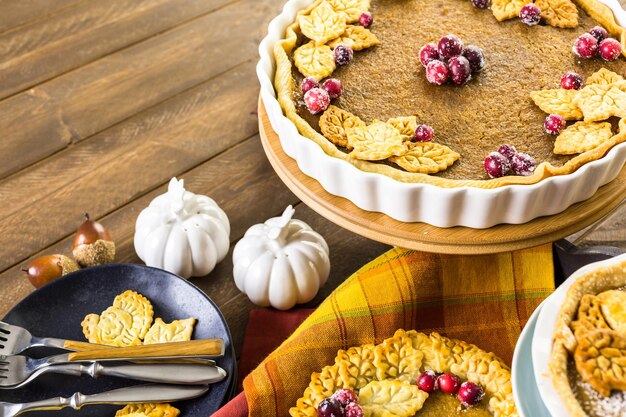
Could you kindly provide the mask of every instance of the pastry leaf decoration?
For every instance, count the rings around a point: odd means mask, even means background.
[[[347,111],[343,110],[336,106],[330,105],[328,109],[321,115],[319,123],[322,133],[325,137],[336,145],[347,148],[351,150],[352,148],[348,143],[346,129],[357,127],[364,127],[367,125],[360,118]]]
[[[355,51],[361,50],[380,44],[378,39],[370,30],[360,26],[348,25],[342,35],[329,43],[329,46],[334,49],[340,44],[344,44],[351,47]]]
[[[368,11],[370,4],[370,0],[327,0],[328,2],[335,12],[339,13],[344,15],[347,23],[351,23],[358,22],[360,15],[364,12]]]
[[[378,121],[368,126],[358,126],[354,128],[347,129],[348,143],[354,150],[349,154],[352,158],[366,160],[382,160],[390,157],[404,154],[407,148],[404,142],[402,134],[394,127],[386,123]]]
[[[415,415],[422,407],[428,396],[427,392],[422,391],[415,385],[395,380],[384,380],[382,381],[373,381],[364,387],[359,392],[359,402],[363,409],[365,417],[409,417]]]
[[[549,25],[562,28],[574,28],[578,26],[578,13],[576,5],[569,0],[536,0],[535,4],[540,8],[542,17]]]
[[[293,56],[294,62],[300,73],[307,77],[312,77],[319,81],[320,80],[331,75],[335,69],[336,66],[332,51],[330,47],[326,45],[318,45],[313,41],[303,45],[296,49]]]
[[[567,120],[579,120],[583,118],[582,112],[574,102],[577,95],[577,90],[555,89],[546,89],[548,90],[533,91],[530,95],[535,104],[543,111],[550,114],[557,114],[562,116]]]
[[[570,126],[561,132],[555,141],[553,153],[564,155],[576,154],[585,152],[594,149],[613,136],[610,123],[606,122],[597,122],[581,121]]]
[[[336,12],[327,1],[323,1],[311,11],[309,15],[300,15],[298,19],[302,33],[307,37],[319,44],[325,43],[340,36],[346,30],[346,23],[345,14]]]
[[[429,142],[419,142],[417,143],[412,143],[407,152],[403,156],[389,158],[391,162],[395,163],[404,169],[410,172],[429,174],[436,173],[444,170],[451,166],[454,162],[460,158],[459,154],[448,147],[437,143]]]

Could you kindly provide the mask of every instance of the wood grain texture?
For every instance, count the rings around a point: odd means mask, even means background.
[[[406,248],[431,252],[454,254],[484,254],[515,250],[536,246],[563,238],[588,226],[609,213],[626,198],[626,168],[623,168],[620,175],[610,183],[600,188],[593,197],[583,202],[575,204],[563,212],[552,216],[541,217],[521,225],[502,224],[486,229],[475,229],[463,227],[440,228],[423,223],[407,223],[398,221],[382,213],[365,211],[346,199],[332,195],[324,190],[318,182],[300,171],[295,160],[291,158],[282,150],[278,136],[272,129],[261,101],[259,107],[259,121],[261,138],[267,156],[280,177],[295,194],[319,213],[339,225],[371,239]]]
[[[33,22],[37,20],[44,19],[53,14],[58,14],[68,10],[75,5],[85,2],[85,0],[5,0],[0,3],[0,7],[2,11],[0,14],[0,33],[27,23]]]
[[[207,80],[255,56],[263,27],[277,6],[270,0],[243,0],[144,41],[0,102],[0,132],[11,132],[11,140],[0,142],[0,179],[73,143],[80,141],[137,113]],[[246,38],[232,36],[233,33],[246,33]]]
[[[69,362],[91,360],[102,360],[136,358],[157,358],[170,357],[175,358],[203,356],[204,357],[210,356],[211,357],[223,355],[224,351],[224,343],[222,339],[204,339],[182,342],[164,343],[126,347],[95,349],[90,349],[78,352],[70,353],[68,358]]]

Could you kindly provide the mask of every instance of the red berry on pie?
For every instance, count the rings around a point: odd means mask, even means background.
[[[601,41],[599,45],[599,54],[602,59],[606,61],[612,61],[618,58],[622,51],[622,47],[619,41],[612,38],[608,38]]]
[[[526,176],[532,175],[535,169],[536,163],[533,157],[526,153],[520,152],[515,155],[512,159],[511,164],[511,169],[515,175]]]
[[[422,125],[418,125],[415,131],[415,140],[421,142],[428,142],[432,141],[434,135],[434,131],[433,128],[428,125],[424,124],[420,124]]]
[[[453,34],[449,34],[441,38],[438,44],[438,51],[440,56],[444,58],[450,58],[457,55],[461,55],[463,48],[463,41],[457,36]]]
[[[598,50],[598,41],[592,34],[586,33],[577,38],[573,46],[573,50],[574,54],[582,58],[588,59],[594,57]]]
[[[560,81],[562,88],[569,90],[579,90],[583,84],[583,80],[581,75],[572,71],[568,71],[562,76]]]
[[[528,3],[521,8],[519,13],[519,17],[522,22],[523,23],[529,26],[533,26],[539,24],[541,20],[541,10],[536,4],[532,3]]]
[[[464,56],[458,55],[460,56],[454,56],[448,60],[448,65],[450,72],[452,81],[457,85],[462,85],[468,82],[471,78],[471,67],[469,62]]]
[[[322,84],[322,88],[327,91],[331,99],[335,99],[341,96],[343,89],[342,84],[340,80],[333,78],[329,78]]]
[[[426,78],[431,84],[440,85],[444,84],[448,80],[450,76],[450,72],[448,66],[443,62],[439,60],[433,60],[427,64],[426,69]]]
[[[461,384],[459,379],[457,376],[450,374],[443,374],[438,377],[437,382],[440,390],[447,394],[455,394],[458,390]],[[496,154],[503,158],[502,155],[495,153]]]
[[[339,65],[346,65],[352,61],[353,57],[353,49],[349,46],[344,44],[340,44],[335,47],[334,52],[334,56],[335,62]]]
[[[470,45],[465,47],[462,53],[463,56],[469,61],[472,72],[478,72],[482,70],[485,64],[485,60],[483,50],[479,47],[474,45]]]
[[[316,114],[327,109],[330,103],[330,97],[327,91],[321,88],[313,88],[306,92],[304,96],[304,100],[307,108],[311,114]]]
[[[509,160],[505,156],[498,152],[492,152],[485,158],[483,166],[486,172],[490,178],[498,178],[507,175],[510,169],[510,164]],[[443,388],[441,388],[441,380],[440,383],[440,387],[443,392]]]
[[[301,90],[303,94],[304,94],[313,88],[318,88],[320,87],[319,82],[312,77],[307,77],[302,80],[301,85]]]
[[[555,114],[550,114],[545,120],[544,127],[547,133],[553,135],[558,135],[565,126],[566,123],[565,120],[562,116]]]
[[[432,371],[425,371],[418,377],[417,381],[417,385],[419,389],[425,392],[430,393],[438,389],[438,387],[436,374]]]
[[[347,388],[343,388],[338,390],[333,394],[331,398],[335,399],[343,407],[347,406],[349,403],[353,403],[359,401],[355,392]]]
[[[360,25],[366,28],[370,26],[372,24],[373,20],[372,14],[369,12],[364,12],[359,16],[359,21]]]
[[[489,0],[471,0],[472,5],[475,7],[482,9],[486,9],[491,5],[491,1]]]
[[[331,398],[326,398],[319,403],[317,410],[318,417],[343,417],[344,415],[341,405],[335,400]]]
[[[431,61],[436,60],[440,60],[439,52],[435,43],[431,42],[432,43],[428,43],[421,48],[419,52],[419,58],[422,65],[427,66]]]
[[[498,152],[504,156],[510,161],[512,161],[513,157],[517,154],[517,152],[516,148],[512,145],[508,144],[504,144],[503,146],[502,144],[498,150]]]
[[[358,404],[356,402],[352,402],[352,403],[347,404],[344,411],[344,417],[362,417],[364,416],[364,412],[362,407]]]
[[[460,387],[458,391],[457,397],[463,406],[468,407],[478,404],[484,396],[484,391],[481,386],[472,382],[464,382]]]
[[[599,43],[608,37],[608,33],[606,29],[600,26],[595,26],[595,27],[591,29],[588,33],[590,34],[596,38]]]

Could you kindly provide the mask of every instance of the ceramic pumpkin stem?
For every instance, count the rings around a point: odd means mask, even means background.
[[[282,247],[286,242],[286,237],[288,233],[288,226],[290,221],[295,213],[295,210],[290,204],[285,210],[281,216],[280,220],[280,224],[275,227],[272,227],[268,233],[268,238],[276,240]]]
[[[172,216],[170,223],[178,218],[183,218],[185,214],[184,195],[185,194],[184,181],[183,179],[179,180],[172,178],[169,183],[168,188],[168,192],[171,202]]]

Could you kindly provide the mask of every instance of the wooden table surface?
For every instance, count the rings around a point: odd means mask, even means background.
[[[352,272],[390,247],[339,228],[301,203],[278,178],[266,158],[259,141],[256,109],[259,89],[254,69],[257,58],[257,47],[271,18],[280,12],[284,0],[17,0],[0,2],[0,232],[0,318],[33,289],[20,269],[39,255],[59,253],[70,254],[74,232],[85,211],[108,227],[117,246],[117,262],[140,263],[132,245],[136,216],[156,196],[164,192],[171,177],[184,178],[188,190],[213,197],[231,218],[231,249],[249,226],[280,214],[289,203],[296,207],[296,217],[309,223],[327,239],[331,250],[332,278],[310,305],[318,303]],[[209,276],[192,279],[221,307],[231,329],[237,351],[241,345],[249,310],[255,306],[233,285],[231,253]],[[581,245],[613,245],[626,248],[626,208],[623,203],[614,213],[569,239]]]

